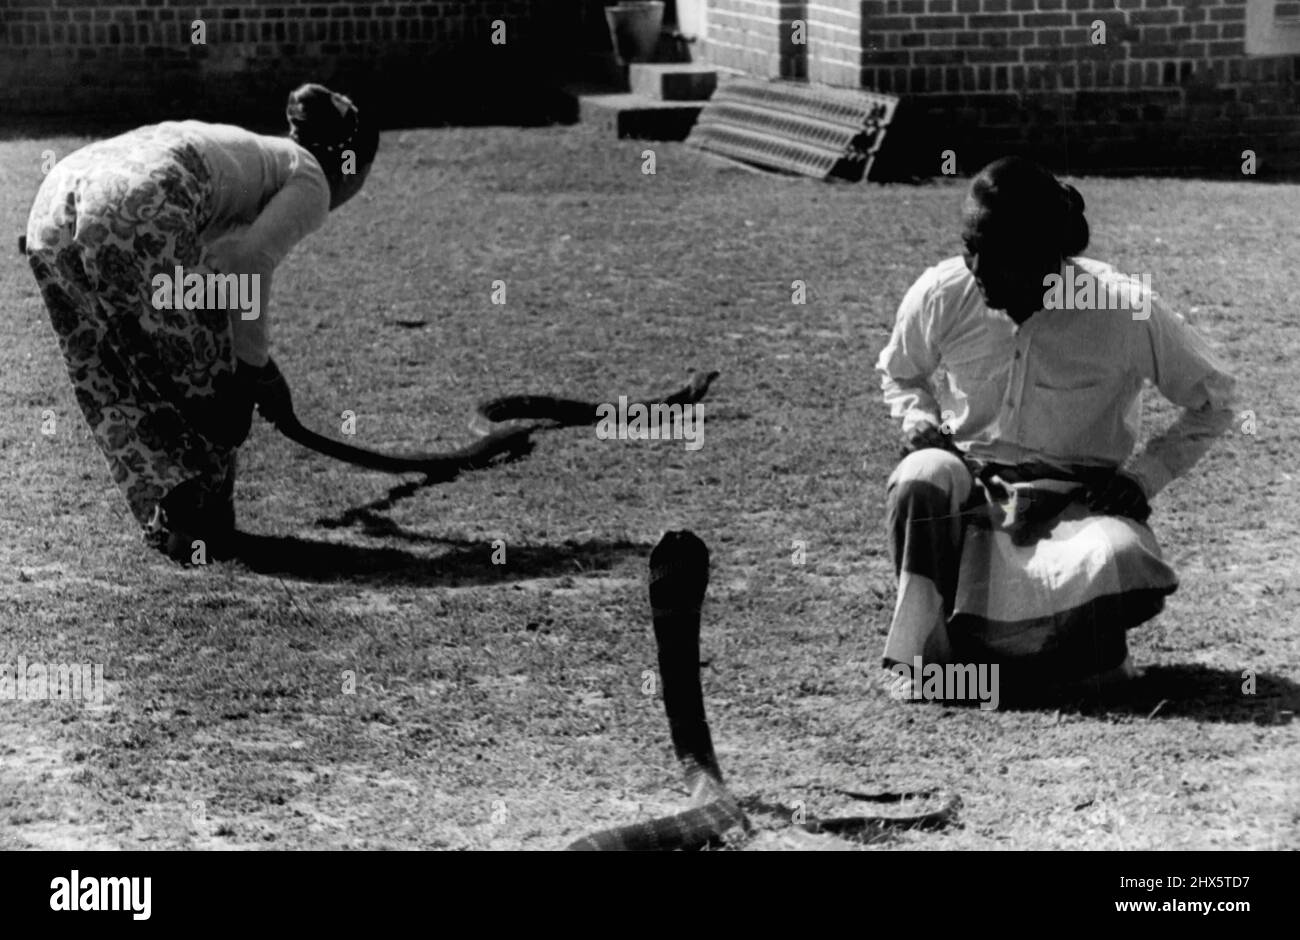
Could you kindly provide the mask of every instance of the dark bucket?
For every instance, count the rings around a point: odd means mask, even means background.
[[[623,2],[605,9],[605,14],[615,52],[622,63],[652,61],[658,43],[664,12],[664,3],[660,0],[645,0],[645,2]]]

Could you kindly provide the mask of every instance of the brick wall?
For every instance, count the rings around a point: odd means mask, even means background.
[[[941,150],[953,149],[965,171],[1013,148],[1027,149],[1056,164],[1081,167],[1239,169],[1242,149],[1255,149],[1264,168],[1300,169],[1300,55],[1248,55],[1245,47],[1248,2],[1253,16],[1300,17],[1298,0],[957,0],[712,0],[706,58],[719,65],[766,77],[802,77],[832,85],[878,89],[904,97],[891,156],[913,165],[920,176],[937,173]],[[807,45],[793,52],[781,40],[799,18],[806,22]]]
[[[317,80],[348,91],[385,115],[455,120],[496,119],[505,111],[527,109],[536,93],[535,70],[562,47],[567,25],[576,15],[580,0],[467,0],[412,3],[347,0],[242,0],[237,4],[208,4],[168,0],[5,0],[0,3],[0,112],[29,114],[109,112],[151,116],[182,113],[198,117],[281,113],[285,91],[303,80]],[[506,23],[506,44],[491,43],[492,22]],[[203,20],[207,43],[193,44],[192,22]]]
[[[826,84],[852,87],[861,81],[862,49],[862,4],[856,0],[816,0],[809,4],[808,15],[809,19],[808,68],[809,80]]]
[[[799,58],[794,55],[792,23],[803,16],[806,3],[775,0],[709,0],[707,58],[714,64],[744,72],[788,78],[804,77],[799,73]]]

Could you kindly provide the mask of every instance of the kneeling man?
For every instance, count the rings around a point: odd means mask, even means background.
[[[1150,276],[1125,276],[1104,263],[1079,256],[1090,238],[1081,195],[1032,162],[1012,157],[989,164],[972,182],[963,211],[964,254],[930,267],[904,296],[890,341],[877,360],[886,402],[902,424],[905,454],[888,481],[887,509],[898,594],[883,664],[903,677],[928,664],[998,663],[1004,680],[1014,674],[1039,684],[1134,675],[1124,633],[1155,616],[1178,584],[1146,523],[1152,497],[1196,462],[1232,421],[1233,381],[1202,338],[1150,291]],[[1141,421],[1141,393],[1146,380],[1184,412],[1135,456]]]

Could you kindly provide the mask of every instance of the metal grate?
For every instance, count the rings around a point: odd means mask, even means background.
[[[798,114],[776,111],[735,102],[720,102],[706,123],[712,125],[752,128],[777,137],[785,137],[817,147],[824,147],[838,152],[854,149],[855,139],[863,136],[862,129],[824,122]]]
[[[899,102],[896,97],[870,92],[843,91],[777,81],[736,80],[720,86],[703,110],[687,142],[703,149],[760,165],[821,178],[840,176],[853,179],[868,177],[872,163]]]
[[[745,161],[800,174],[823,178],[829,175],[838,163],[839,154],[740,127],[720,126],[701,128],[697,126],[688,141],[704,149]]]

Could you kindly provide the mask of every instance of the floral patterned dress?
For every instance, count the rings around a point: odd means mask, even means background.
[[[41,185],[27,224],[27,251],[83,414],[147,540],[157,545],[165,536],[158,503],[183,480],[198,480],[202,490],[228,502],[234,476],[235,450],[206,439],[195,416],[212,407],[219,388],[233,375],[235,364],[229,315],[225,309],[155,309],[150,284],[157,273],[171,274],[177,265],[202,274],[202,235],[212,216],[213,186],[200,142],[171,127],[150,126],[89,145],[57,163]]]

